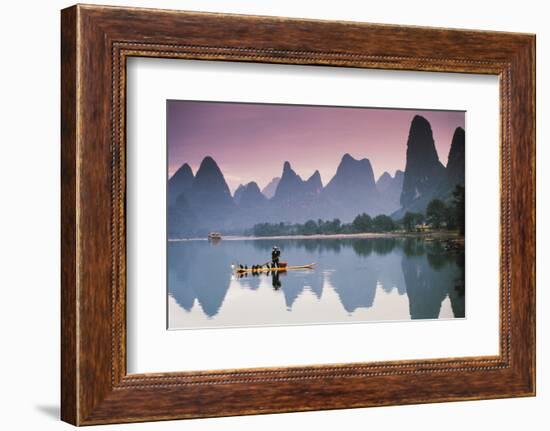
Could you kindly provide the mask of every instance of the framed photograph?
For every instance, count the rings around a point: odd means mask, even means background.
[[[425,319],[465,318],[465,112],[377,108],[289,105],[167,100],[167,148],[168,172],[167,223],[168,329],[181,329]],[[446,167],[440,162],[434,136],[442,153],[447,154]],[[359,158],[367,153],[372,159]]]
[[[535,35],[80,5],[62,10],[62,347],[62,420],[81,425],[528,396],[535,395]]]

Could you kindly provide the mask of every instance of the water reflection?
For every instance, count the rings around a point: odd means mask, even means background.
[[[278,240],[277,244],[283,253],[283,260],[296,264],[316,263],[315,270],[264,273],[237,277],[231,271],[231,263],[261,263],[269,258],[273,240],[224,240],[214,245],[204,241],[171,242],[168,246],[168,288],[173,304],[169,309],[170,328],[234,326],[352,321],[425,319],[465,317],[464,252],[447,252],[441,242],[410,238],[378,238],[373,239],[332,239]],[[444,315],[443,302],[448,298],[452,315]]]

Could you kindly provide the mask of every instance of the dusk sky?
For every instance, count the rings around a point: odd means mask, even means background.
[[[241,184],[256,181],[261,189],[273,178],[281,175],[284,161],[289,161],[296,173],[306,180],[318,168],[324,186],[332,178],[343,155],[347,152],[356,158],[368,158],[372,164],[376,180],[385,170],[394,175],[396,170],[405,168],[407,138],[412,118],[417,114],[424,116],[431,124],[440,161],[446,166],[452,137],[456,127],[465,127],[465,113],[461,111],[440,111],[331,107],[184,101],[169,100],[167,106],[168,175],[172,175],[182,164],[188,162],[195,174],[204,156],[211,155],[219,165],[232,192]]]

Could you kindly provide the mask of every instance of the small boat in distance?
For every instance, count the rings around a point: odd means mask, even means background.
[[[257,273],[278,272],[282,272],[290,270],[313,269],[315,265],[315,263],[306,264],[306,265],[293,266],[289,266],[285,263],[282,262],[278,267],[259,266],[255,268],[246,267],[234,266],[234,270],[236,274]]]
[[[219,232],[212,232],[208,233],[208,239],[211,240],[221,240],[222,238],[222,234]]]

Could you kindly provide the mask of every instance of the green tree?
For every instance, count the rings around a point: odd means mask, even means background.
[[[441,227],[443,222],[445,221],[447,212],[447,208],[445,204],[442,200],[438,199],[433,199],[428,205],[426,212],[427,220],[433,227],[437,229]]]
[[[452,204],[446,207],[445,219],[446,225],[448,230],[453,230],[457,229],[457,225],[456,210],[455,206]]]
[[[352,223],[345,223],[347,224],[342,224],[339,230],[339,233],[346,234],[351,234],[355,232],[353,227]]]
[[[319,233],[328,234],[335,234],[340,233],[341,227],[341,223],[340,219],[335,219],[328,221],[324,222],[323,226]]]
[[[253,229],[254,235],[257,236],[270,236],[275,235],[279,233],[279,230],[277,225],[272,225],[268,223],[263,223],[259,224],[256,224]]]
[[[465,232],[465,187],[461,185],[457,185],[453,192],[453,199],[454,217],[456,225],[460,232],[463,236]]]
[[[392,231],[396,229],[396,225],[392,218],[386,215],[377,215],[372,221],[372,229],[376,232],[388,232]]]
[[[401,223],[406,231],[412,232],[415,230],[415,226],[423,222],[424,218],[423,214],[420,213],[416,213],[407,211],[404,216]]]
[[[356,216],[352,223],[354,231],[359,233],[370,232],[372,231],[372,219],[368,214],[364,213],[361,214],[357,216]]]
[[[317,233],[318,228],[318,224],[313,220],[308,220],[303,226],[301,230],[303,234],[308,235],[312,235],[316,233]],[[321,219],[319,221],[322,223]]]

